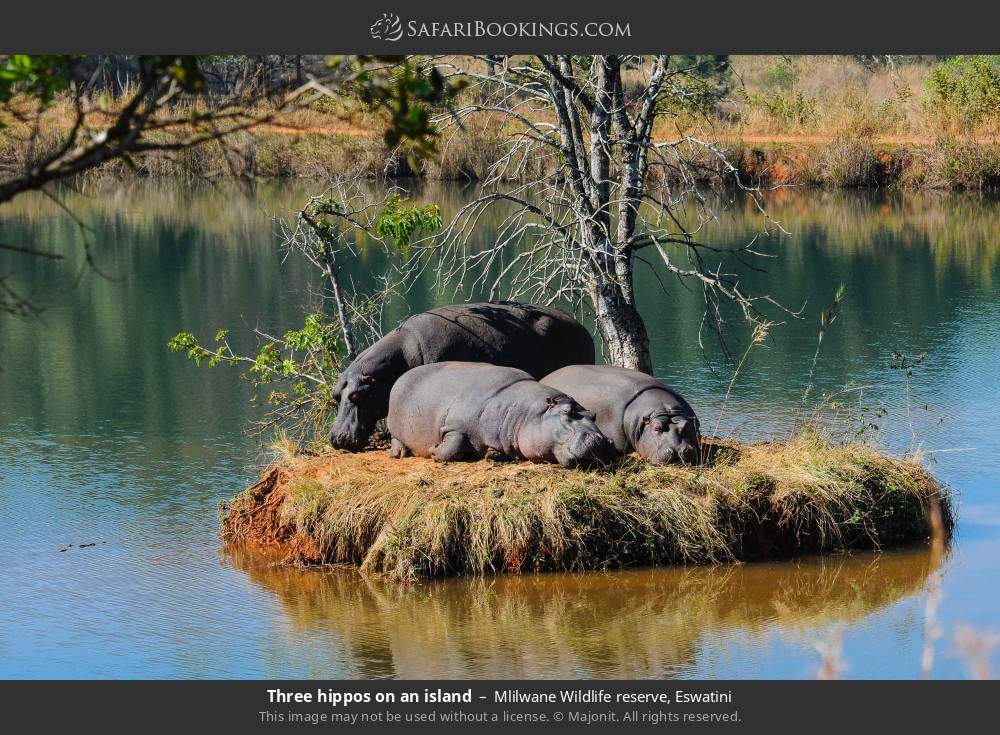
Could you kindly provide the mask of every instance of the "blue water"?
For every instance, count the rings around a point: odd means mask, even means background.
[[[329,573],[270,567],[266,560],[223,551],[217,538],[217,503],[241,490],[254,476],[262,448],[246,429],[256,415],[246,386],[231,369],[199,369],[163,346],[174,333],[186,329],[206,338],[228,326],[238,346],[251,348],[254,325],[276,332],[296,326],[310,297],[308,268],[281,258],[269,214],[288,212],[313,191],[307,183],[247,189],[145,183],[66,195],[90,227],[102,276],[88,269],[75,285],[83,236],[69,218],[45,200],[23,197],[0,209],[0,239],[58,248],[69,262],[22,261],[4,254],[0,267],[45,310],[37,320],[0,319],[0,676],[7,677],[720,677],[811,677],[821,660],[814,644],[841,630],[846,677],[918,677],[929,579],[941,573],[940,627],[934,677],[965,676],[953,635],[962,623],[984,632],[1000,629],[1000,431],[993,419],[1000,411],[1000,203],[984,197],[802,193],[773,198],[767,206],[791,234],[762,244],[777,256],[764,273],[746,272],[744,286],[803,310],[801,319],[779,314],[767,344],[752,352],[734,385],[719,431],[745,438],[781,437],[800,421],[820,314],[841,282],[847,287],[841,314],[824,339],[809,401],[849,386],[841,411],[825,411],[822,420],[842,434],[854,431],[856,406],[887,410],[872,440],[896,453],[920,449],[930,468],[959,493],[957,537],[948,558],[938,561],[926,548],[724,568],[637,570],[620,573],[447,581],[400,587],[344,572]],[[708,428],[714,427],[732,370],[717,347],[698,348],[701,296],[671,283],[665,296],[650,273],[640,273],[640,306],[651,331],[656,372],[688,396]],[[760,225],[751,208],[730,205],[710,234],[720,243],[742,242]],[[387,322],[447,299],[423,282],[406,303],[389,306]],[[928,356],[913,370],[908,399],[903,374],[886,367],[893,351]],[[456,186],[418,193],[453,211],[470,193]],[[384,262],[375,251],[351,265],[355,282],[364,287]],[[740,354],[746,333],[735,325],[732,346]]]

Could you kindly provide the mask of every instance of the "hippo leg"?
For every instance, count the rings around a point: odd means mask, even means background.
[[[472,447],[465,433],[458,431],[446,431],[443,436],[442,440],[434,447],[430,451],[431,456],[434,460],[443,462],[460,460],[468,456],[472,452]]]
[[[396,458],[403,458],[413,455],[410,449],[396,438],[392,437],[389,450],[388,451],[390,456]]]

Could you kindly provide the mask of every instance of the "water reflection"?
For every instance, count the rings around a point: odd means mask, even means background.
[[[256,584],[276,595],[292,629],[316,636],[315,645],[330,652],[329,669],[355,671],[367,677],[438,678],[632,678],[704,675],[699,653],[703,641],[734,631],[759,639],[772,631],[813,641],[829,623],[851,624],[922,590],[938,563],[929,549],[805,559],[792,563],[632,570],[610,574],[553,574],[440,580],[413,586],[394,584],[346,570],[305,570],[279,565],[257,552],[231,547],[228,558]]]

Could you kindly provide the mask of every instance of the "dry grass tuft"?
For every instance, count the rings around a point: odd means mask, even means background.
[[[714,463],[701,467],[654,467],[630,458],[608,470],[568,470],[557,466],[490,462],[440,464],[424,459],[395,460],[378,451],[287,457],[267,469],[260,481],[223,507],[223,536],[227,541],[277,545],[287,550],[290,561],[309,564],[344,564],[402,579],[453,574],[615,568],[636,565],[765,558],[850,548],[875,548],[929,537],[928,508],[939,502],[947,531],[952,525],[948,493],[919,464],[892,458],[866,446],[833,446],[808,435],[787,443],[713,446]]]

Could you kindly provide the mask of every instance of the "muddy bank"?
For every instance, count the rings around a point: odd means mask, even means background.
[[[918,463],[895,459],[866,446],[833,446],[806,436],[788,443],[717,446],[710,467],[656,467],[630,459],[609,470],[568,470],[557,466],[490,462],[443,464],[416,458],[393,460],[382,451],[290,457],[269,467],[258,482],[223,507],[222,536],[227,542],[274,546],[287,561],[302,564],[344,564],[402,579],[460,574],[621,568],[628,566],[783,558],[808,553],[893,546],[950,534],[952,520],[950,494]]]

